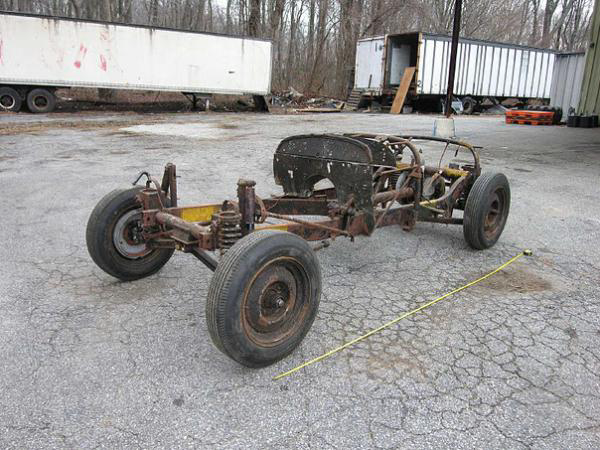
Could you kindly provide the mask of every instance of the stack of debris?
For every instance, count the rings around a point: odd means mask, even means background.
[[[274,106],[288,109],[292,109],[296,112],[341,112],[345,105],[345,102],[333,98],[325,97],[311,97],[307,98],[303,94],[292,87],[290,87],[287,91],[276,93],[274,92],[271,98],[270,103]]]

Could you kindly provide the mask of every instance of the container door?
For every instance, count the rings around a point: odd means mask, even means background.
[[[410,67],[411,55],[411,46],[407,44],[400,44],[392,42],[390,63],[389,80],[389,85],[394,87],[399,85],[405,69]]]
[[[383,76],[383,66],[382,62],[384,51],[384,39],[377,39],[361,41],[357,43],[356,63],[355,72],[355,88],[365,90],[369,89],[378,90],[382,88]]]

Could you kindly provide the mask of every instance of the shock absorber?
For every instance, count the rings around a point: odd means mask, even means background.
[[[241,219],[241,215],[238,211],[227,210],[225,211],[221,211],[213,216],[216,220],[218,229],[218,245],[221,255],[225,253],[230,248],[242,237],[242,231],[240,225]]]

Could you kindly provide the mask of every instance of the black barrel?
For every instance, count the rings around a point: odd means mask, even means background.
[[[569,117],[568,115],[567,126],[570,127],[578,127],[579,125],[579,121],[580,117],[575,115],[570,115]]]
[[[581,116],[580,120],[580,124],[579,126],[583,128],[592,128],[593,124],[593,120],[592,116]]]

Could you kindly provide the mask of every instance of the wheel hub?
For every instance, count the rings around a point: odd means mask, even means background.
[[[487,238],[493,237],[499,230],[502,224],[504,213],[503,215],[505,204],[504,197],[500,191],[496,191],[490,196],[488,208],[484,223],[484,232]]]
[[[14,98],[12,96],[8,95],[4,95],[0,97],[0,106],[4,109],[8,109],[6,110],[13,108],[16,102]]]
[[[262,346],[268,346],[275,345],[294,333],[302,322],[302,317],[308,309],[309,283],[303,269],[295,263],[274,261],[268,264],[260,270],[251,283],[244,297],[244,302],[242,312],[242,321],[246,334],[254,341]]]
[[[48,104],[48,100],[43,96],[36,96],[33,100],[34,105],[40,108],[43,108],[47,106]]]
[[[261,321],[269,323],[273,323],[282,318],[282,316],[286,314],[288,304],[292,298],[291,298],[293,290],[289,284],[288,274],[280,273],[284,281],[275,281],[266,288],[262,293],[259,300],[260,311],[259,312]]]
[[[142,216],[140,210],[136,209],[128,212],[121,216],[115,225],[113,233],[113,242],[116,249],[123,257],[130,259],[138,259],[148,254],[151,250],[147,248],[146,244],[141,235],[142,228],[141,221]]]

